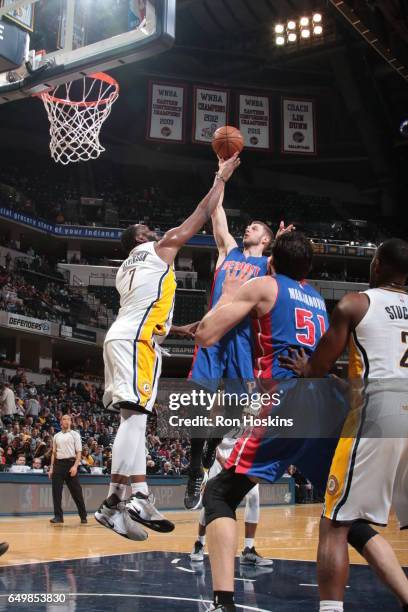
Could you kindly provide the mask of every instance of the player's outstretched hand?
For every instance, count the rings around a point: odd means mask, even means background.
[[[296,229],[296,227],[292,224],[288,225],[290,226],[285,227],[285,222],[282,220],[276,233],[276,239],[280,237],[282,235],[286,233],[288,233]]]
[[[219,166],[218,177],[227,182],[234,172],[239,166],[241,162],[240,161],[238,151],[232,157],[227,160],[222,160],[224,159],[219,158]]]
[[[302,377],[304,376],[304,372],[309,359],[304,349],[300,347],[298,350],[294,349],[288,349],[289,355],[287,356],[279,356],[280,365],[284,367],[293,371],[297,376]]]
[[[171,331],[181,337],[185,338],[194,339],[197,328],[200,322],[201,321],[198,321],[193,323],[184,325],[182,326],[178,326],[174,329],[173,327]]]
[[[241,286],[246,282],[252,277],[252,272],[249,265],[246,270],[246,267],[238,271],[235,267],[231,267],[226,273],[222,292],[223,296],[227,296],[232,299],[235,295]]]

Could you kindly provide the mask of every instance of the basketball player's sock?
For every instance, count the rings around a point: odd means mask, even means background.
[[[111,482],[109,486],[109,488],[108,497],[109,497],[114,494],[122,501],[122,500],[126,499],[127,493],[127,485],[121,483],[117,483]]]
[[[213,602],[215,606],[219,605],[223,605],[234,604],[234,592],[226,591],[214,591],[213,594]]]
[[[144,494],[144,495],[148,495],[149,492],[147,483],[146,482],[132,483],[134,482],[131,483],[132,495],[134,495],[138,492],[140,492]]]
[[[204,445],[205,439],[203,438],[192,438],[191,441],[190,467],[190,472],[200,472],[202,465],[202,453]]]
[[[203,545],[201,546],[205,546],[206,541],[206,537],[205,535],[203,536],[198,536],[198,541]]]
[[[343,612],[343,602],[341,601],[334,601],[326,600],[320,602],[320,612]]]
[[[244,541],[244,548],[252,548],[254,545],[254,538],[245,538]]]

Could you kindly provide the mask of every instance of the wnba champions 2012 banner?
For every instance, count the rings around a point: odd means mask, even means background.
[[[200,143],[210,143],[214,133],[218,128],[227,125],[229,91],[215,88],[208,88],[194,87],[194,109],[193,132],[193,142]]]
[[[294,99],[282,98],[282,153],[305,154],[316,155],[316,132],[314,110],[314,101],[307,99]]]
[[[186,97],[185,86],[179,85],[157,82],[149,82],[149,116],[147,138],[151,140],[180,143],[184,142],[185,101]]]
[[[260,96],[252,94],[239,94],[239,128],[244,138],[245,147],[260,150],[270,150],[270,101],[268,96]]]

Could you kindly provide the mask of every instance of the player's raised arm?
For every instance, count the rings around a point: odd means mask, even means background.
[[[223,192],[215,210],[212,215],[212,225],[214,238],[217,246],[219,255],[216,268],[220,266],[222,262],[231,250],[237,247],[237,243],[229,231],[227,218],[223,206],[224,194]],[[222,164],[225,160],[220,159],[218,164]]]
[[[156,246],[156,251],[159,257],[164,260],[168,265],[172,264],[180,248],[201,229],[210,218],[216,207],[224,191],[225,185],[235,170],[240,164],[237,152],[233,157],[220,164],[213,186],[191,215],[179,226],[168,231],[158,242]]]
[[[196,331],[195,340],[197,344],[206,347],[210,346],[216,342],[250,313],[253,309],[258,316],[262,316],[273,308],[277,294],[276,282],[272,277],[250,278],[250,272],[241,271],[238,276],[233,268],[227,274],[223,287],[223,294],[215,307],[209,311],[201,321]]]
[[[366,313],[369,305],[367,296],[363,294],[346,294],[339,302],[336,306],[331,317],[330,326],[326,333],[322,337],[319,342],[316,349],[308,361],[301,356],[284,357],[280,358],[281,364],[297,373],[298,375],[310,378],[317,378],[325,376],[332,368],[347,346],[351,334]]]

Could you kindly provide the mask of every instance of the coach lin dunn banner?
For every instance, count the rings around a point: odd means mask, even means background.
[[[51,323],[47,321],[29,317],[22,315],[18,314],[8,313],[8,319],[7,323],[9,327],[15,328],[24,331],[32,332],[49,335],[51,334]]]
[[[268,96],[260,96],[252,94],[239,94],[239,128],[244,138],[245,147],[260,150],[270,150],[270,101]]]
[[[218,128],[227,125],[229,91],[215,88],[207,89],[209,88],[194,87],[194,109],[193,132],[193,142],[198,143],[210,143],[214,133]]]
[[[183,143],[185,141],[184,132],[186,90],[185,86],[151,81],[149,84],[149,115],[147,135],[147,139],[165,142]]]
[[[306,155],[316,155],[316,131],[314,111],[314,101],[307,99],[294,99],[282,98],[282,153],[288,153]]]

